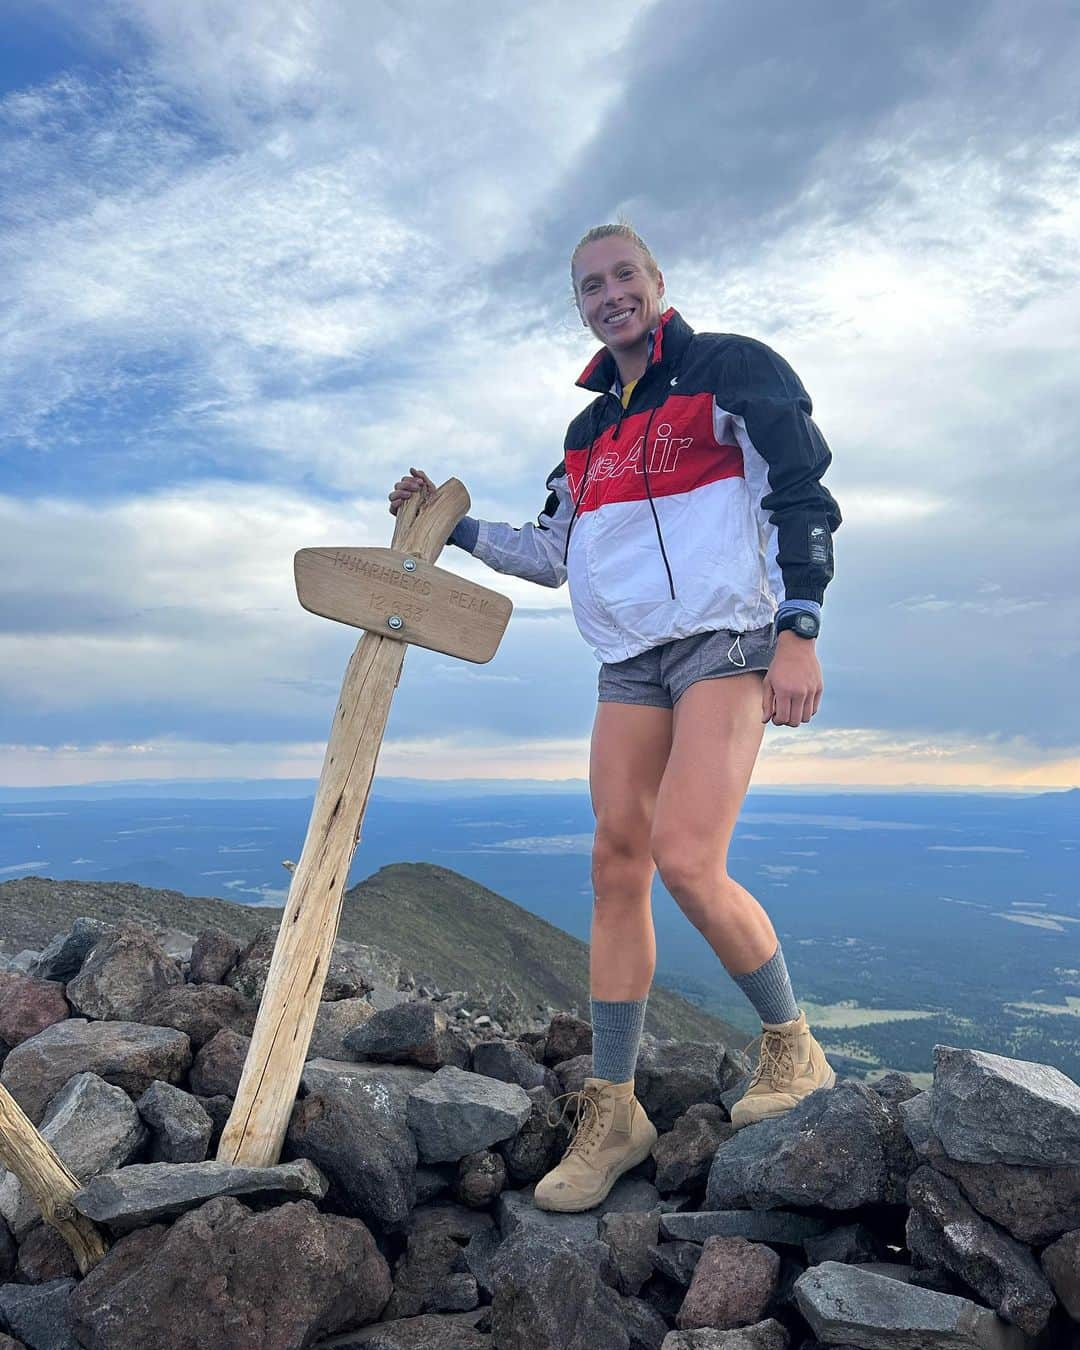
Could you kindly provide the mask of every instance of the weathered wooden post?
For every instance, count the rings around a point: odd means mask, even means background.
[[[461,482],[451,478],[425,499],[417,493],[398,509],[391,548],[325,548],[300,550],[294,561],[300,602],[310,611],[366,630],[349,662],[330,734],[303,851],[295,868],[251,1043],[233,1109],[221,1138],[217,1159],[254,1166],[275,1164],[279,1157],[318,1009],[339,921],[344,888],[355,849],[392,700],[409,643],[479,663],[493,657],[512,611],[509,599],[432,565],[471,502]]]
[[[82,1185],[39,1132],[7,1089],[0,1084],[0,1164],[15,1175],[46,1221],[59,1232],[73,1252],[81,1274],[85,1274],[102,1259],[107,1250],[105,1241],[95,1225],[71,1207],[71,1197]]]

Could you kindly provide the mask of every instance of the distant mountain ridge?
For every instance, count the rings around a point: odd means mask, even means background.
[[[384,867],[345,893],[339,937],[382,947],[397,954],[418,979],[446,989],[484,990],[518,1005],[540,1019],[543,1007],[589,1015],[589,957],[587,944],[452,869],[428,863],[400,863]],[[111,923],[133,922],[180,929],[194,935],[211,925],[247,941],[266,925],[278,925],[283,911],[117,882],[68,881],[31,876],[0,883],[0,945],[10,956],[25,948],[39,949],[81,915]],[[740,1048],[748,1042],[747,1034],[655,984],[649,996],[645,1028],[661,1038],[714,1039]]]

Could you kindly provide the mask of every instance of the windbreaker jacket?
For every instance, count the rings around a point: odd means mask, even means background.
[[[555,587],[569,579],[572,607],[580,632],[601,662],[616,662],[673,639],[721,629],[741,633],[769,625],[785,598],[820,602],[834,571],[832,535],[842,521],[839,507],[821,481],[832,454],[811,416],[811,399],[791,367],[765,344],[739,335],[694,332],[675,310],[667,310],[654,333],[648,364],[623,410],[615,362],[607,348],[600,349],[576,383],[599,394],[568,426],[562,461],[547,478],[549,497],[536,522],[519,527],[480,520],[473,554],[494,569]]]

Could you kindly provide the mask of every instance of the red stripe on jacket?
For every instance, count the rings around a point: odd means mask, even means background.
[[[743,455],[739,445],[717,443],[713,428],[713,397],[709,392],[687,397],[670,396],[658,410],[646,409],[624,417],[618,426],[609,427],[595,440],[588,468],[588,485],[578,513],[594,510],[610,502],[644,500],[647,496],[642,452],[645,433],[649,429],[649,449],[646,464],[652,498],[684,493],[721,479],[744,476]],[[576,501],[589,454],[587,449],[567,449],[565,456],[568,485]]]

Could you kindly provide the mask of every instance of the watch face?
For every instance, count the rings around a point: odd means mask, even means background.
[[[797,621],[797,625],[800,630],[808,634],[812,634],[816,633],[818,627],[816,619],[810,614],[804,613],[799,615]]]

